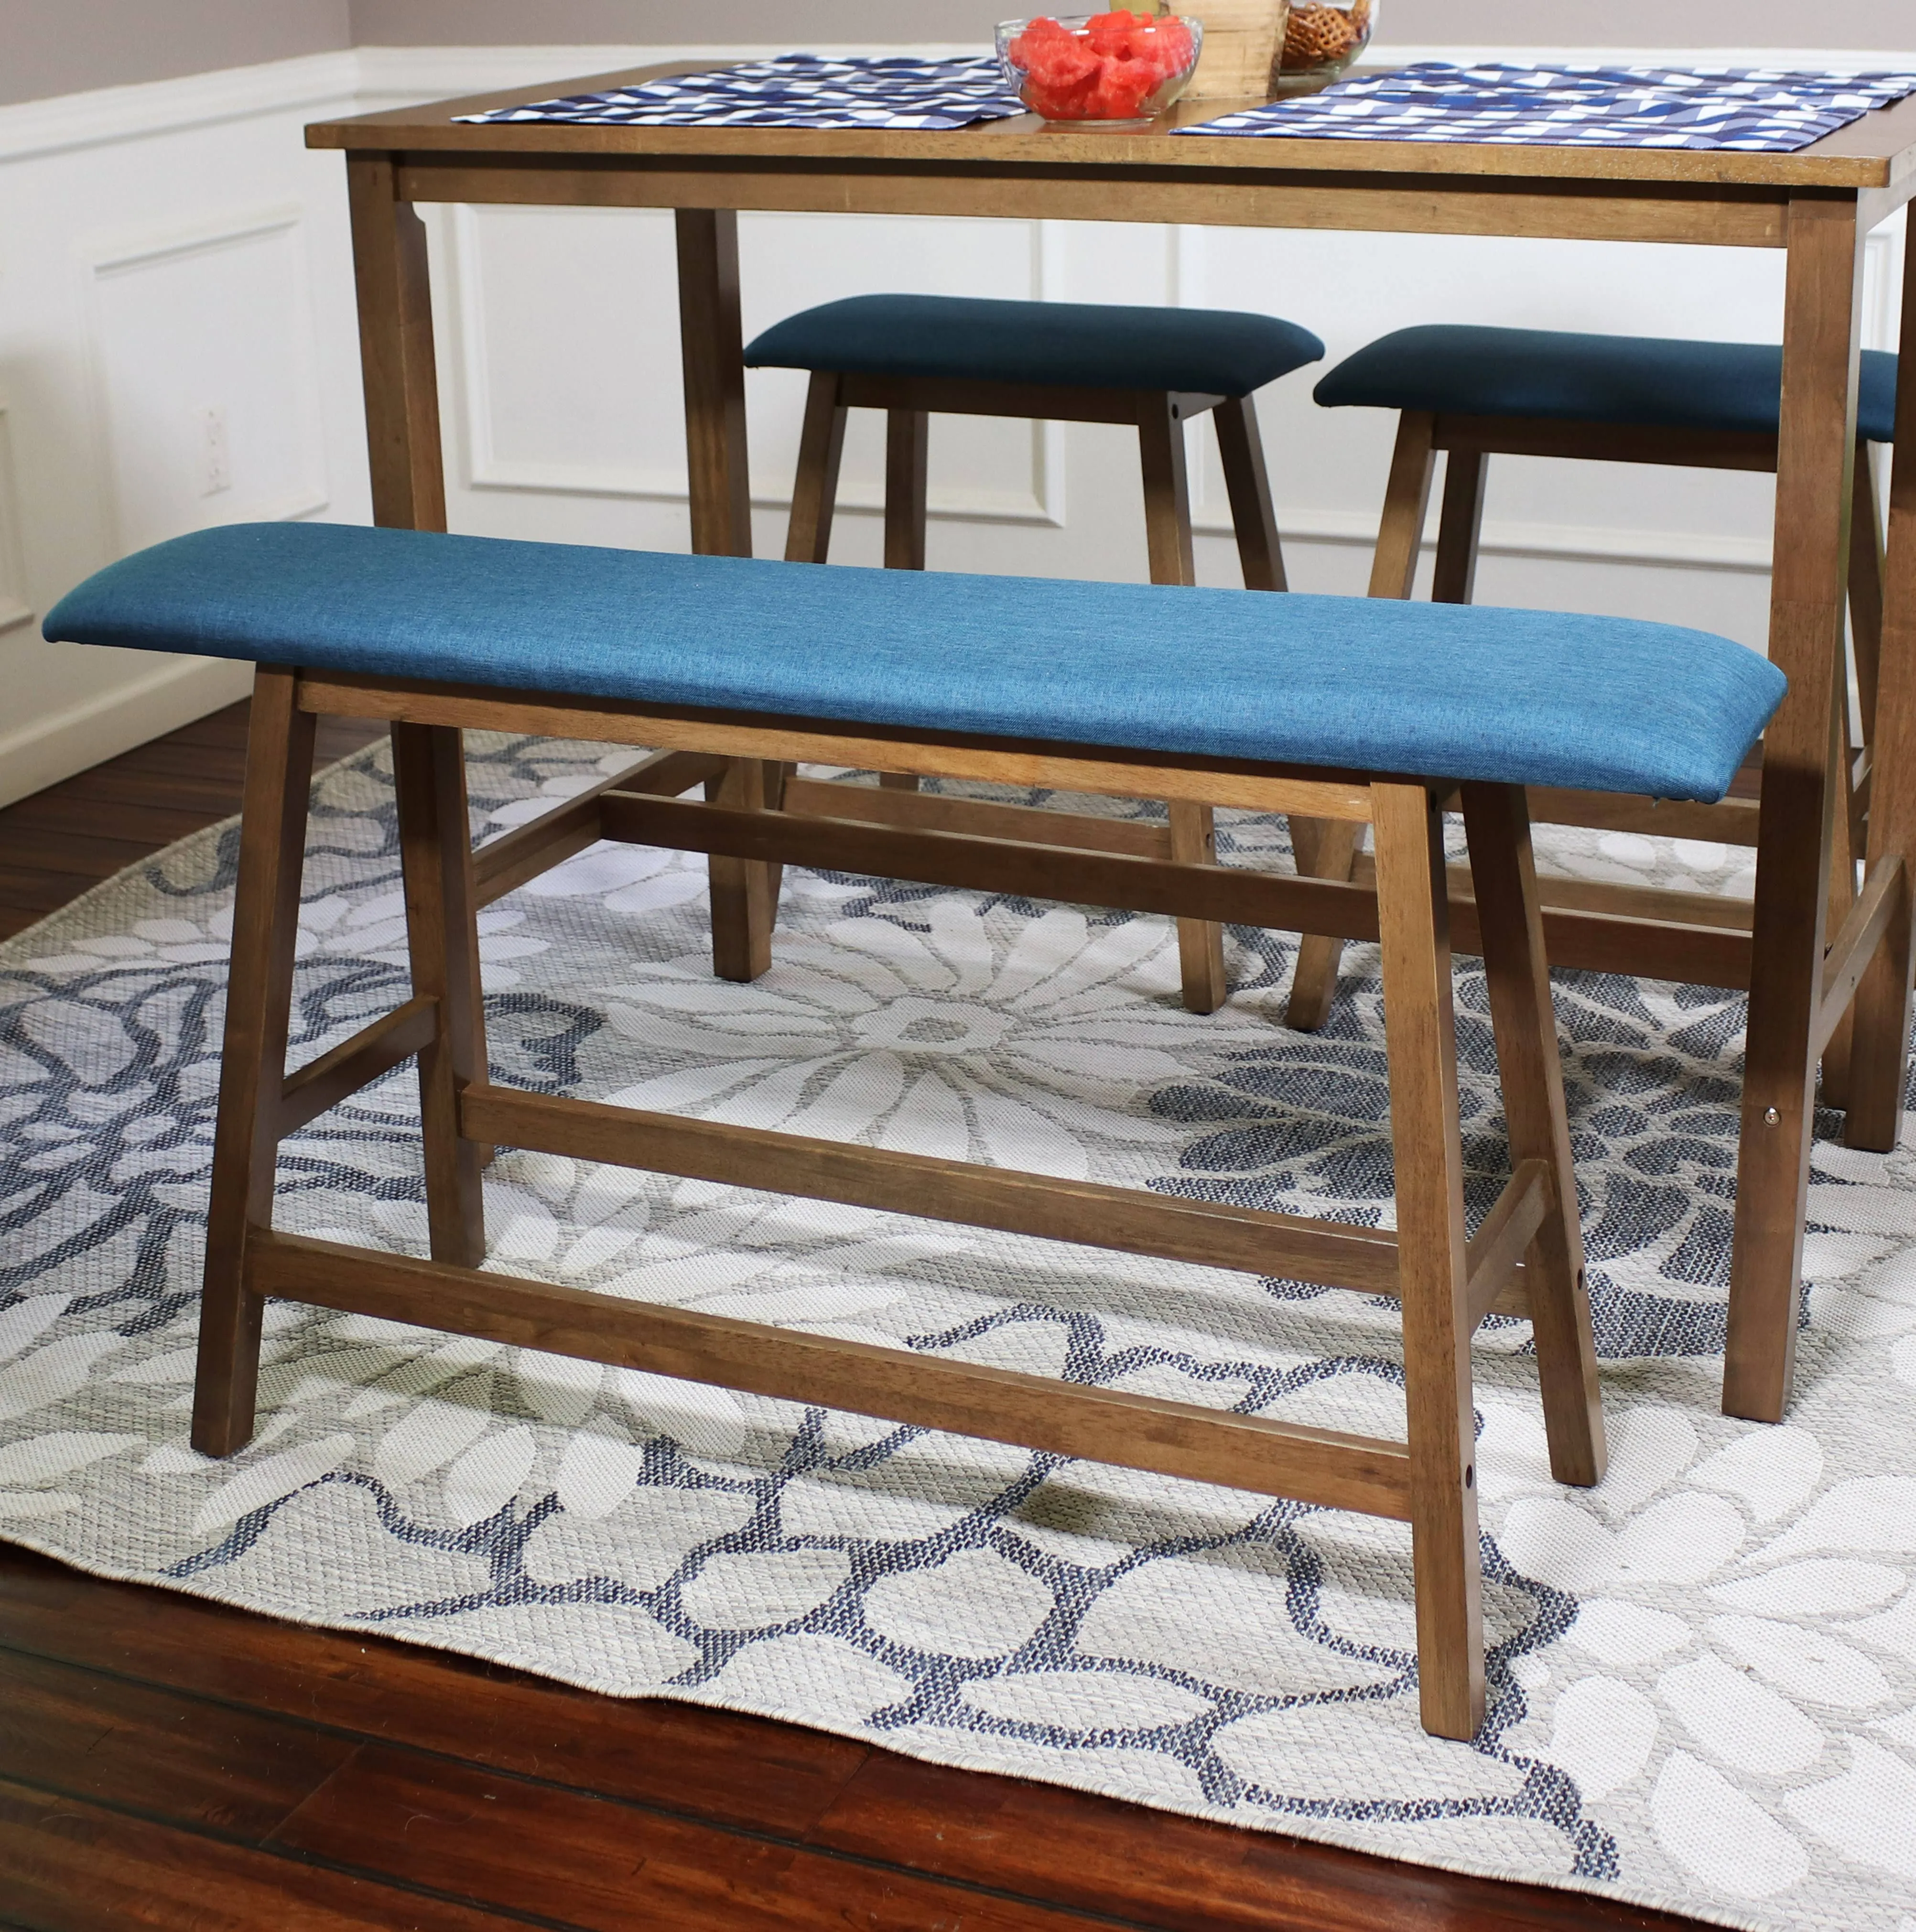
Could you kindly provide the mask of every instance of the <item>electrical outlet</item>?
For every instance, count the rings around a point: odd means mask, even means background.
[[[231,489],[233,484],[227,415],[224,405],[213,404],[205,406],[200,412],[200,494],[205,497]]]

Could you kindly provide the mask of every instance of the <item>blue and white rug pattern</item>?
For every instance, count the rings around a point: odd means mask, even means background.
[[[1433,1741],[1417,1727],[1408,1532],[1400,1526],[283,1304],[272,1306],[260,1433],[228,1463],[197,1456],[186,1437],[234,842],[231,828],[188,842],[0,951],[0,1533],[74,1562],[297,1618],[472,1652],[616,1694],[676,1696],[788,1718],[914,1754],[1443,1865],[1605,1892],[1737,1926],[1916,1932],[1916,1160],[1817,1148],[1799,1399],[1783,1427],[1731,1423],[1716,1412],[1741,1002],[1715,993],[1570,974],[1558,986],[1614,1456],[1593,1492],[1550,1480],[1525,1324],[1494,1319],[1476,1348],[1491,1708],[1474,1745]],[[1164,921],[791,871],[771,971],[749,988],[710,978],[701,862],[638,848],[599,847],[497,904],[482,920],[494,1072],[514,1083],[936,1154],[1387,1222],[1390,1174],[1374,952],[1355,948],[1332,1022],[1312,1039],[1281,1029],[1290,940],[1237,934],[1230,1005],[1201,1020],[1178,1004],[1175,942]],[[495,1264],[635,1296],[1342,1428],[1401,1433],[1401,1372],[1394,1306],[1329,1292],[509,1152],[486,1184]],[[369,755],[323,781],[305,887],[295,1054],[317,1052],[400,997],[406,977],[389,778]],[[305,1130],[282,1154],[281,1225],[416,1252],[424,1246],[413,1083],[404,1070]],[[473,747],[478,815],[508,826],[629,760],[595,746],[485,739]],[[1553,862],[1588,875],[1731,886],[1749,856],[1720,847],[1555,834]],[[1459,962],[1467,1150],[1480,1208],[1503,1166],[1481,974]],[[1281,821],[1230,817],[1224,843],[1247,860],[1283,850]]]
[[[793,53],[608,92],[548,100],[455,118],[473,123],[556,122],[597,125],[742,126],[844,130],[863,129],[947,130],[1026,112],[999,61],[992,56],[932,58],[901,56],[829,57]]]
[[[1836,75],[1780,70],[1575,66],[1527,67],[1495,63],[1469,68],[1425,62],[1381,74],[1344,78],[1323,89],[1179,129],[1178,133],[1344,140],[1793,152],[1916,91],[1916,74]]]

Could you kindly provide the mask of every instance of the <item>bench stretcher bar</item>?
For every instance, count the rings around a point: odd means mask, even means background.
[[[1360,940],[1378,938],[1374,887],[1368,855],[1360,855],[1352,883],[1167,859],[1153,850],[1169,840],[1161,827],[1074,813],[997,806],[982,801],[800,780],[789,784],[785,810],[741,812],[668,797],[665,784],[634,793],[614,778],[511,835],[527,844],[508,856],[503,839],[474,855],[479,902],[487,904],[538,871],[537,851],[555,865],[598,838],[720,856],[808,866],[1038,898],[1053,896],[1059,866],[1068,866],[1081,902]],[[1671,978],[1741,991],[1749,984],[1751,945],[1747,926],[1693,923],[1686,914],[1747,921],[1747,908],[1733,900],[1698,908],[1700,896],[1641,890],[1635,899],[1670,902],[1670,916],[1619,913],[1551,902],[1555,887],[1574,898],[1579,881],[1539,880],[1546,944],[1557,965],[1636,974],[1657,964]],[[1463,953],[1482,948],[1467,869],[1452,868],[1452,944]],[[988,836],[953,829],[972,822]]]
[[[1407,1443],[1308,1427],[1135,1394],[1085,1387],[1015,1372],[635,1301],[514,1276],[374,1252],[344,1244],[257,1231],[247,1241],[246,1270],[250,1292],[470,1335],[504,1343],[1077,1457],[1407,1521],[1410,1518],[1410,1457]]]

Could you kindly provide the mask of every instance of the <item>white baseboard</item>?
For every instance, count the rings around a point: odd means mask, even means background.
[[[180,728],[248,695],[253,680],[251,664],[195,657],[165,657],[144,675],[0,737],[0,807]]]

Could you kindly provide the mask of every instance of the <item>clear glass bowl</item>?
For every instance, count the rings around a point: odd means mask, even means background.
[[[1375,0],[1292,0],[1274,80],[1279,88],[1319,85],[1338,77],[1360,56],[1371,40],[1376,21]]]
[[[1026,107],[1048,122],[1089,126],[1139,125],[1146,123],[1182,94],[1197,66],[1203,39],[1201,23],[1180,16],[1118,10],[1095,16],[1044,16],[1000,22],[995,32],[998,53]]]

